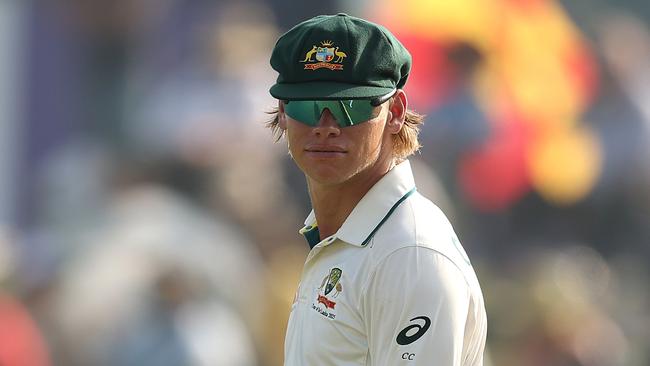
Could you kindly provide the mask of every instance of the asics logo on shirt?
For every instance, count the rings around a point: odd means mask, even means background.
[[[412,322],[418,320],[423,320],[424,324],[423,325],[419,323],[412,324],[403,329],[397,336],[396,341],[399,345],[407,345],[412,343],[416,341],[426,333],[429,328],[431,324],[431,319],[425,316],[420,316],[412,319],[409,321]],[[415,333],[407,334],[414,329],[418,329]]]

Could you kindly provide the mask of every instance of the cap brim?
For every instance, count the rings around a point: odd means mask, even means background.
[[[319,81],[317,82],[291,83],[282,83],[273,85],[270,89],[270,94],[275,98],[281,100],[327,100],[350,99],[369,99],[383,96],[395,90],[389,87],[364,86],[334,82],[327,82]]]

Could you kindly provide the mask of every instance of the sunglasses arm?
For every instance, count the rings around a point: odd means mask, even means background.
[[[396,94],[397,90],[398,89],[394,89],[393,91],[383,96],[378,97],[371,100],[371,105],[376,107],[382,104],[388,100]]]

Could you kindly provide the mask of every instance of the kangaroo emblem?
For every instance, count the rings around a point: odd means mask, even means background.
[[[306,55],[305,59],[300,62],[305,62],[312,61],[311,59],[313,55],[317,52],[317,47],[314,45],[311,50],[306,53]]]

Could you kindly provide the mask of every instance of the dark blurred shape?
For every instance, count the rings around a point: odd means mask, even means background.
[[[316,15],[323,14],[333,14],[337,12],[341,9],[341,4],[332,0],[327,0],[312,2],[306,2],[287,0],[268,0],[267,3],[278,21],[277,22],[279,28],[285,31],[302,21],[306,20]]]
[[[452,71],[456,77],[462,81],[464,79],[471,79],[474,75],[475,70],[478,68],[484,57],[478,48],[469,43],[460,41],[462,42],[454,43],[447,47],[447,59],[451,64],[453,69]]]

